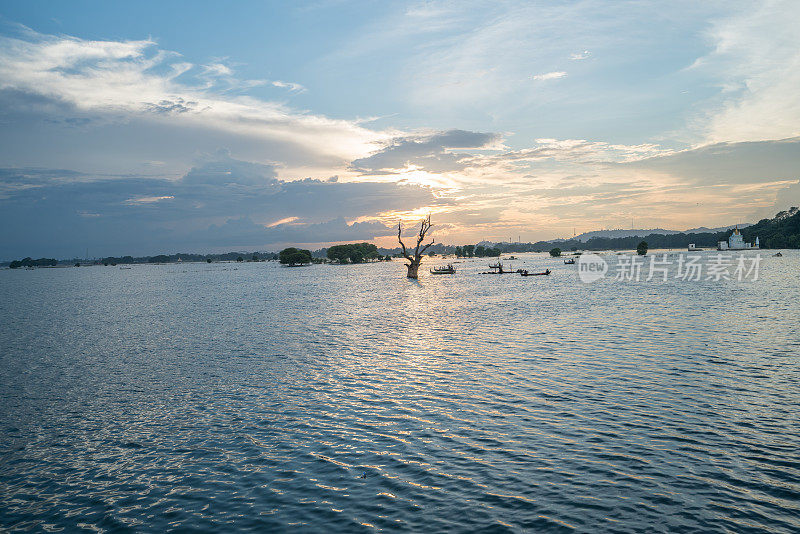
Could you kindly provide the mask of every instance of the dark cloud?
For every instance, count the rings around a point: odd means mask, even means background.
[[[197,106],[197,102],[191,101],[186,101],[180,97],[174,100],[162,100],[156,104],[146,104],[145,107],[150,112],[166,114],[173,113],[184,113],[192,110]]]
[[[474,132],[459,130],[451,130],[426,136],[411,136],[395,138],[383,149],[367,157],[355,160],[350,164],[353,169],[366,174],[382,172],[390,172],[396,169],[400,169],[412,164],[431,172],[444,172],[462,170],[465,166],[463,161],[469,154],[461,154],[449,151],[456,149],[477,149],[486,147],[499,139],[498,134]]]
[[[370,240],[378,236],[393,235],[397,228],[386,226],[378,222],[364,222],[348,224],[343,217],[324,222],[309,224],[288,223],[267,227],[255,223],[247,216],[236,219],[229,219],[222,225],[213,225],[200,235],[196,236],[198,241],[217,247],[234,246],[246,246],[255,243],[289,244],[320,243],[343,241]]]
[[[298,118],[280,116],[261,121],[243,118],[237,123],[221,127],[211,118],[203,118],[204,109],[199,104],[193,113],[180,113],[179,106],[191,107],[195,102],[178,98],[150,103],[154,107],[143,113],[121,110],[114,107],[86,110],[54,97],[9,89],[0,89],[0,162],[6,166],[101,169],[108,173],[125,173],[142,170],[143,161],[161,161],[164,169],[177,177],[197,153],[211,153],[221,146],[234,147],[238,156],[251,161],[279,161],[286,167],[340,168],[348,163],[348,157],[333,150],[321,150],[322,143],[314,143],[315,135],[320,134],[324,141],[338,133],[307,125],[296,126],[307,138],[290,135]],[[346,139],[349,129],[340,135]],[[187,114],[198,119],[188,120]]]
[[[429,189],[419,186],[388,183],[349,183],[310,179],[288,182],[277,179],[274,166],[240,161],[221,151],[193,168],[179,180],[127,177],[100,179],[74,172],[42,169],[0,169],[0,222],[4,229],[0,241],[3,258],[31,255],[71,256],[88,246],[100,254],[144,254],[192,247],[197,250],[225,246],[260,247],[292,241],[314,243],[352,239],[368,239],[386,230],[378,223],[358,223],[349,226],[343,222],[388,211],[413,209],[437,203]],[[295,216],[299,221],[267,228],[268,224]]]
[[[623,164],[621,166],[662,172],[693,181],[699,185],[742,184],[800,178],[800,137],[781,140],[714,144],[665,156],[650,158]]]

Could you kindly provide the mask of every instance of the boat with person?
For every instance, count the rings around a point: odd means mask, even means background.
[[[571,265],[575,264],[575,259],[573,258],[568,258],[570,259],[565,259],[564,262],[565,265]]]
[[[506,269],[502,262],[498,262],[495,264],[490,264],[489,267],[492,271],[480,273],[483,274],[511,274],[519,271],[514,271],[510,264],[508,269]]]
[[[430,269],[430,273],[435,275],[454,274],[456,273],[454,266],[451,264],[447,264],[449,265],[439,267],[435,267]]]
[[[551,275],[551,270],[547,269],[543,272],[541,272],[531,273],[526,270],[520,270],[519,273],[522,276],[542,276]]]

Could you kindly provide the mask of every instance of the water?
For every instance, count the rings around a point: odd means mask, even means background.
[[[605,280],[589,285],[578,283],[574,267],[531,253],[513,266],[554,269],[552,277],[481,276],[486,260],[459,262],[456,276],[425,276],[417,283],[405,279],[402,263],[282,268],[273,263],[153,265],[0,271],[0,529],[126,532],[177,530],[330,531],[645,532],[796,532],[800,527],[800,281],[800,254],[784,252],[784,258],[765,257],[758,281],[637,283]]]

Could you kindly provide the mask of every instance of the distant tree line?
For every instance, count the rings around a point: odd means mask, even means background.
[[[616,238],[594,237],[585,242],[572,239],[560,241],[540,241],[532,243],[516,243],[498,242],[489,246],[479,245],[458,246],[433,244],[428,251],[437,254],[453,254],[460,257],[495,257],[503,253],[537,252],[550,251],[555,244],[562,250],[586,250],[590,251],[611,250],[635,250],[644,239],[650,249],[682,249],[693,243],[700,247],[715,247],[719,241],[726,240],[731,236],[732,231],[714,232],[666,235],[653,233],[646,236],[635,236]],[[762,248],[800,248],[800,211],[797,206],[778,213],[771,219],[763,219],[757,223],[741,230],[746,242],[753,242],[758,236]],[[112,265],[121,264],[189,262],[235,261],[250,256],[246,261],[279,260],[279,253],[255,253],[229,252],[218,254],[196,254],[180,253],[171,255],[107,257],[100,260],[92,260],[96,264]],[[309,263],[325,258],[344,263],[355,263],[388,257],[399,254],[400,248],[389,249],[379,248],[367,242],[345,245],[338,245],[312,252],[298,249],[308,253]],[[76,258],[59,262],[52,258],[33,259],[29,257],[8,263],[9,268],[51,266],[81,262]]]
[[[105,265],[155,263],[194,262],[237,261],[248,262],[278,260],[278,254],[274,253],[256,252],[252,253],[232,252],[227,253],[213,254],[200,254],[180,253],[168,255],[162,254],[161,255],[138,257],[127,256],[119,257],[106,257],[95,263],[101,263]]]
[[[499,257],[502,251],[499,247],[486,247],[482,245],[466,245],[464,246],[456,246],[453,253],[458,257]]]
[[[781,248],[785,248],[796,249],[800,248],[800,210],[796,207],[792,207],[788,210],[779,212],[773,219],[763,219],[757,223],[742,230],[743,236],[746,242],[752,242],[758,236],[762,248],[776,249]]]
[[[369,243],[364,242],[358,243],[336,245],[332,246],[327,249],[326,256],[330,261],[340,263],[362,263],[379,259],[383,259],[379,253],[376,245]]]
[[[17,260],[10,262],[9,267],[12,269],[16,269],[20,267],[31,267],[54,266],[58,264],[58,260],[51,258],[44,258],[34,259],[27,257],[21,260]]]

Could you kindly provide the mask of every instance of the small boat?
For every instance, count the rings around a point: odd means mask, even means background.
[[[451,263],[446,266],[440,267],[435,267],[430,269],[430,273],[435,275],[454,274],[456,272],[454,267]]]
[[[526,270],[521,271],[520,274],[522,276],[536,276],[551,275],[551,270],[547,269],[543,272],[535,273],[531,273]]]
[[[779,253],[774,254],[774,257],[781,257],[783,256],[781,252],[777,252]]]
[[[571,265],[575,264],[575,259],[573,258],[569,258],[571,259],[565,259],[564,262],[565,265]]]
[[[489,267],[492,271],[480,273],[483,274],[510,274],[518,272],[513,270],[513,266],[512,268],[509,264],[509,268],[507,270],[505,267],[500,261],[494,265],[490,264]]]

